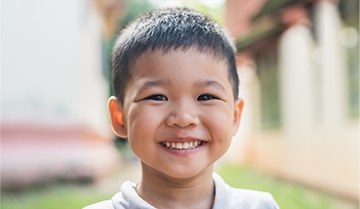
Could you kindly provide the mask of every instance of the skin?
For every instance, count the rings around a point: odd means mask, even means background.
[[[238,129],[243,103],[241,99],[234,101],[232,88],[229,78],[225,60],[216,58],[212,55],[201,53],[191,48],[185,51],[181,50],[172,50],[165,54],[158,50],[141,55],[134,64],[132,75],[127,85],[124,101],[122,105],[114,96],[109,99],[109,108],[113,130],[118,136],[128,138],[130,146],[141,162],[142,168],[142,177],[137,189],[140,196],[146,201],[157,208],[211,208],[214,200],[214,188],[212,177],[214,162],[224,154],[230,145],[232,137]],[[171,143],[196,142],[201,142],[201,146],[185,150],[171,149],[164,146],[166,142]]]

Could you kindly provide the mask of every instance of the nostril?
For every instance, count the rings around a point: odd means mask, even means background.
[[[197,115],[192,114],[188,112],[182,112],[184,113],[171,114],[167,117],[166,122],[167,125],[170,126],[186,127],[194,125],[197,125],[199,121]]]

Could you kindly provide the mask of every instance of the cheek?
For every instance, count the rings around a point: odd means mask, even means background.
[[[231,144],[232,140],[232,124],[228,114],[222,114],[212,113],[214,114],[210,114],[210,119],[208,119],[206,124],[204,124],[209,131],[211,138],[210,148],[211,150],[212,156],[214,159],[218,159],[225,154]]]
[[[219,108],[218,111],[213,111],[203,115],[208,119],[204,120],[208,122],[204,125],[206,125],[210,131],[213,138],[218,142],[225,143],[229,143],[229,141],[231,141],[233,130],[233,113],[227,108],[222,107],[224,108]]]
[[[141,159],[147,158],[151,153],[147,152],[151,146],[148,145],[153,142],[152,138],[153,138],[152,124],[151,120],[153,120],[147,111],[143,111],[142,109],[136,108],[132,108],[128,110],[127,121],[127,125],[128,141],[131,148],[135,155]]]
[[[163,116],[162,116],[161,112],[157,111],[152,108],[148,108],[139,106],[137,106],[133,108],[129,108],[127,119],[130,122],[127,124],[127,128],[129,139],[130,140],[141,140],[145,140],[145,135],[147,138],[152,137],[154,133],[153,133],[160,124]]]

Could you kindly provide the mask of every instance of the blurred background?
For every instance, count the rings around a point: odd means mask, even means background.
[[[245,101],[245,108],[240,129],[228,153],[221,159],[216,168],[229,184],[234,186],[268,191],[272,193],[282,208],[355,209],[359,206],[359,0],[134,0],[30,0],[1,0],[1,208],[53,209],[62,208],[79,208],[97,201],[111,198],[124,180],[137,180],[140,175],[139,164],[124,140],[115,138],[111,131],[106,106],[107,99],[112,93],[110,82],[111,66],[110,57],[113,44],[118,32],[139,15],[155,7],[172,6],[186,6],[204,13],[223,25],[234,39],[238,50],[237,63],[240,80],[240,95]]]

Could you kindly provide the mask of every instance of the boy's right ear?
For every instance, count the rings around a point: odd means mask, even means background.
[[[127,138],[127,130],[124,122],[123,115],[123,108],[122,106],[115,96],[111,96],[108,101],[108,108],[109,110],[112,127],[113,130],[116,135],[122,138]]]

